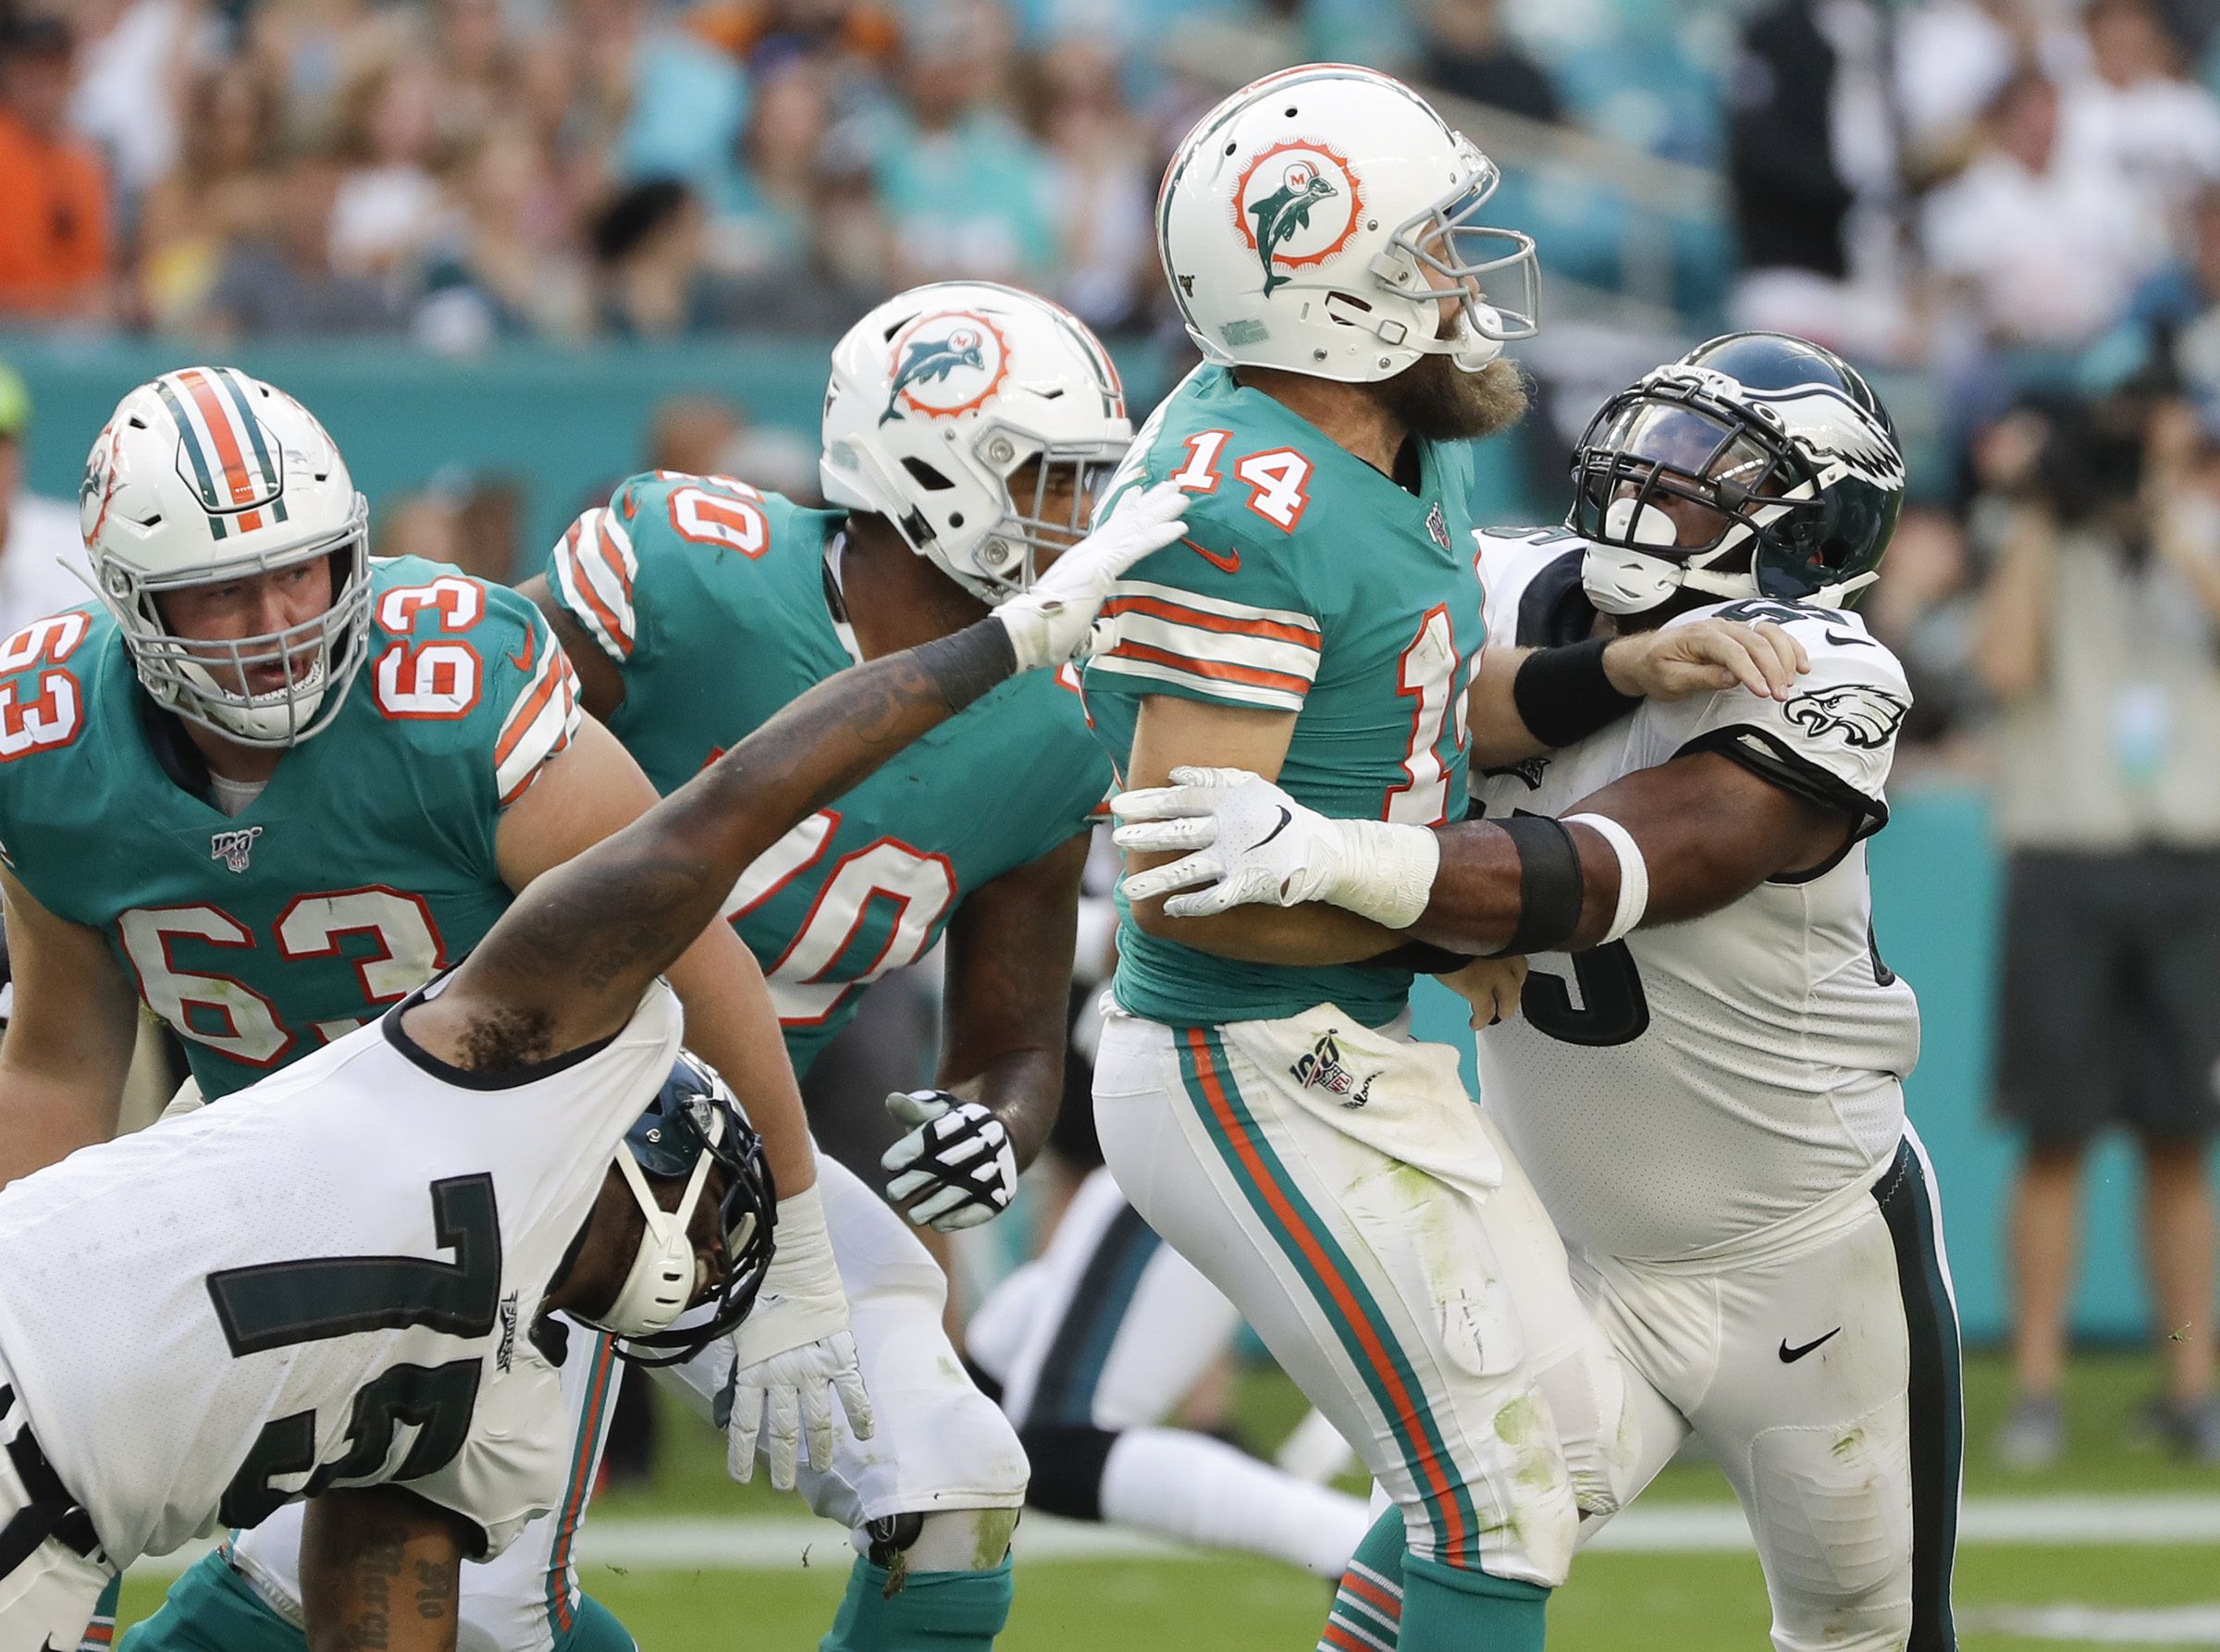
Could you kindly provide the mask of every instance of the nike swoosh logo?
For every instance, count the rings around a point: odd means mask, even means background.
[[[524,644],[520,653],[508,656],[509,660],[520,671],[527,673],[532,670],[536,647],[536,629],[527,629]]]
[[[1184,543],[1214,566],[1229,574],[1238,573],[1240,566],[1240,552],[1237,549],[1224,553],[1215,552],[1190,539],[1182,539]]]
[[[1831,629],[1827,629],[1822,633],[1830,643],[1838,646],[1877,646],[1870,637],[1840,634]]]
[[[1284,806],[1280,806],[1278,812],[1280,818],[1269,833],[1252,845],[1252,849],[1260,849],[1276,837],[1291,820],[1291,811]]]
[[[1783,1338],[1779,1349],[1779,1359],[1784,1363],[1795,1362],[1838,1335],[1843,1327],[1837,1327],[1811,1342],[1792,1350]]]

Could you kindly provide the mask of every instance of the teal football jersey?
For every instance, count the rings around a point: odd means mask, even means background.
[[[145,1003],[179,1032],[203,1093],[212,1099],[240,1088],[359,1026],[475,945],[511,901],[495,857],[498,819],[571,739],[578,719],[574,675],[542,617],[519,595],[413,558],[374,561],[370,649],[340,712],[326,730],[283,755],[265,790],[235,818],[185,787],[161,755],[185,736],[141,689],[117,625],[104,610],[70,610],[38,622],[0,643],[0,855],[31,895],[58,917],[100,930],[134,977]]]
[[[1123,774],[1142,698],[1157,694],[1297,715],[1279,784],[1327,816],[1437,824],[1464,795],[1467,755],[1466,691],[1483,636],[1472,455],[1463,444],[1420,443],[1420,486],[1415,494],[1347,451],[1272,398],[1240,387],[1225,368],[1198,367],[1150,418],[1113,485],[1109,509],[1128,491],[1170,477],[1189,492],[1186,538],[1138,563],[1104,610],[1116,623],[1115,645],[1091,660],[1084,675],[1086,709]],[[1382,1025],[1403,1010],[1412,974],[1383,965],[1296,968],[1235,962],[1141,933],[1128,917],[1120,929],[1116,999],[1131,1012],[1178,1025],[1281,1018],[1329,1002],[1367,1025]]]
[[[1048,852],[1087,828],[1110,786],[1110,765],[1088,734],[1074,679],[1039,672],[1005,684],[897,756],[870,779],[799,825],[742,876],[726,911],[766,971],[796,1068],[802,1071],[853,1014],[865,984],[924,955],[968,892]],[[828,602],[827,547],[845,513],[808,510],[724,478],[659,474],[629,479],[604,507],[586,512],[555,549],[547,575],[553,596],[620,669],[625,693],[609,725],[666,795],[811,686],[854,662]]]

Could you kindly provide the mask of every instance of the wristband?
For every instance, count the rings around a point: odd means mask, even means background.
[[[1585,878],[1575,845],[1567,828],[1554,817],[1517,816],[1499,823],[1520,855],[1520,910],[1511,936],[1504,948],[1489,955],[1501,957],[1562,950],[1578,926],[1583,903]]]
[[[1622,694],[1611,685],[1603,665],[1604,651],[1614,638],[1599,638],[1578,644],[1536,650],[1520,662],[1511,684],[1514,708],[1528,732],[1547,747],[1554,749],[1573,745],[1610,725],[1639,706],[1642,699]]]
[[[1611,925],[1597,945],[1607,944],[1619,940],[1636,928],[1645,914],[1649,895],[1649,883],[1646,859],[1629,831],[1620,822],[1592,812],[1567,817],[1564,824],[1577,823],[1589,827],[1605,839],[1619,861],[1620,881],[1617,902]]]

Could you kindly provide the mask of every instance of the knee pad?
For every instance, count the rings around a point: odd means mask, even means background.
[[[1018,1436],[1033,1468],[1027,1502],[1042,1511],[1071,1519],[1097,1522],[1102,1521],[1101,1490],[1107,1460],[1118,1437],[1116,1433],[1079,1424],[1030,1424],[1020,1429]]]
[[[1859,1647],[1901,1646],[1911,1626],[1912,1523],[1909,1477],[1894,1410],[1885,1406],[1855,1422],[1820,1428],[1780,1427],[1759,1433],[1749,1445],[1750,1481],[1755,1490],[1753,1523],[1784,1645]]]
[[[857,1535],[859,1547],[871,1564],[901,1576],[909,1572],[992,1572],[1007,1554],[1020,1511],[1014,1509],[975,1509],[922,1513],[907,1511],[869,1522]]]

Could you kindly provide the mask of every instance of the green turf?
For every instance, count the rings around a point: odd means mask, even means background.
[[[1000,1652],[1309,1652],[1323,1619],[1328,1592],[1316,1581],[1269,1563],[1228,1559],[1205,1561],[1042,1563],[1022,1570],[1017,1609]],[[1767,1644],[1768,1611],[1755,1559],[1745,1555],[1597,1554],[1584,1557],[1550,1608],[1551,1645],[1577,1652],[1761,1652]],[[828,1623],[845,1580],[839,1556],[829,1563],[786,1572],[615,1573],[589,1569],[586,1585],[621,1617],[647,1652],[807,1652]],[[2136,1548],[1975,1548],[1962,1555],[1957,1593],[1965,1652],[2060,1652],[2089,1645],[1984,1633],[1974,1626],[1983,1607],[2074,1603],[2127,1607],[2195,1603],[2220,1597],[2220,1570],[2209,1550]],[[127,1618],[150,1610],[157,1592],[135,1580],[126,1592]]]
[[[1039,1563],[1020,1569],[1018,1606],[1001,1652],[1309,1652],[1328,1597],[1317,1581],[1265,1562],[1226,1558],[1202,1560]],[[1721,1647],[1765,1648],[1768,1609],[1752,1555],[1585,1555],[1551,1607],[1553,1646],[1587,1652],[1706,1652]],[[648,1652],[808,1652],[827,1623],[845,1581],[847,1555],[836,1546],[790,1572],[745,1573],[587,1572],[587,1586],[621,1615]],[[2153,1362],[2123,1356],[2078,1360],[2068,1383],[2071,1451],[2058,1469],[2020,1476],[1996,1466],[1986,1445],[2009,1401],[2009,1375],[1995,1357],[1976,1357],[1968,1365],[1969,1496],[2220,1490],[2220,1473],[2177,1464],[2128,1441],[2131,1417],[2157,1383]],[[1967,1652],[2049,1652],[2083,1643],[2029,1640],[1979,1630],[1981,1609],[2065,1603],[2112,1606],[2220,1603],[2220,1558],[2208,1547],[2052,1548],[1970,1547],[1960,1555],[1957,1593]],[[686,1414],[666,1408],[657,1489],[612,1494],[596,1502],[597,1517],[796,1511],[793,1500],[725,1482],[722,1444]],[[1250,1373],[1237,1387],[1237,1412],[1246,1441],[1267,1449],[1302,1413],[1301,1397],[1274,1373]],[[1652,1499],[1707,1500],[1726,1495],[1715,1468],[1676,1464],[1651,1491]],[[126,1589],[125,1621],[151,1611],[160,1586],[134,1579]]]

